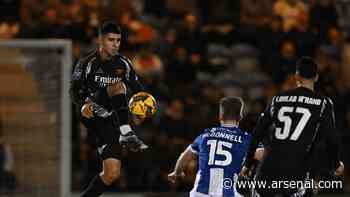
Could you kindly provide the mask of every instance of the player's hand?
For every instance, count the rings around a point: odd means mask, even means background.
[[[178,180],[182,179],[182,177],[183,179],[185,175],[184,172],[182,172],[179,174],[178,174],[174,172],[173,172],[169,174],[168,175],[168,181],[169,181],[174,184],[178,182]]]
[[[250,176],[249,175],[249,170],[250,172],[249,168],[248,168],[245,166],[243,166],[240,172],[239,176],[246,177]]]
[[[148,148],[148,147],[143,141],[139,139],[133,131],[130,132],[124,135],[120,135],[119,139],[119,143],[120,143],[122,147],[132,151],[135,152],[141,151]]]
[[[317,195],[318,194],[320,190],[319,185],[319,180],[317,179],[318,180],[314,179],[313,180],[312,193],[313,195]]]
[[[94,116],[93,111],[93,104],[91,102],[87,102],[89,103],[86,103],[82,106],[81,111],[82,116],[89,119],[93,117]]]
[[[344,165],[342,161],[339,161],[339,167],[336,169],[334,174],[337,176],[343,176],[344,172]]]

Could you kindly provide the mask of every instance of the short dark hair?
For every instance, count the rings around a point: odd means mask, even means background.
[[[311,57],[308,57],[304,56],[297,61],[296,66],[296,74],[298,74],[302,77],[306,79],[312,79],[316,77],[318,72],[317,65]]]
[[[99,35],[104,35],[108,33],[112,33],[121,34],[121,29],[119,25],[113,21],[109,20],[102,22],[102,25],[100,25],[99,30]]]
[[[239,97],[225,97],[220,100],[220,113],[222,113],[222,118],[225,120],[236,120],[240,121],[243,116],[243,110],[244,104],[243,100]]]

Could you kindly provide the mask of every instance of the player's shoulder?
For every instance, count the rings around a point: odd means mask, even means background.
[[[280,91],[275,94],[272,98],[272,100],[273,100],[278,97],[284,96],[288,96],[294,93],[293,92],[292,90],[283,90],[285,91]]]
[[[211,127],[203,129],[201,133],[200,132],[200,136],[206,135],[210,135],[209,134],[216,131],[216,127]]]
[[[217,131],[218,131],[218,127],[209,127],[204,129],[199,133],[198,137],[205,138],[205,137],[209,137],[210,135],[211,134]]]
[[[115,57],[116,61],[120,62],[119,63],[124,65],[127,66],[131,67],[132,66],[132,62],[130,58],[124,55],[119,53],[119,55],[118,53]]]
[[[224,126],[215,126],[217,127],[212,127],[205,129],[203,133],[207,133],[208,134],[218,132],[227,132],[231,134],[233,134],[245,136],[249,136],[251,135],[250,133],[245,131],[239,127],[237,126],[230,127]]]
[[[93,49],[95,50],[92,50],[87,53],[83,56],[79,58],[78,63],[79,64],[87,65],[88,64],[93,61],[93,60],[97,58],[98,54],[97,49]]]
[[[119,53],[115,56],[118,58],[131,61],[130,58],[123,54]]]
[[[333,102],[331,98],[327,96],[321,96],[324,101],[324,104],[329,106],[333,107]]]
[[[333,102],[331,98],[315,91],[313,91],[309,89],[301,87],[297,87],[299,88],[290,89],[290,90],[283,91],[275,95],[277,96],[274,97],[283,96],[301,96],[310,97],[321,100],[321,103],[326,106],[333,106]]]

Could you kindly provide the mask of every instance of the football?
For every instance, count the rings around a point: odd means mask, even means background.
[[[132,114],[139,116],[143,118],[151,117],[152,116],[156,113],[157,109],[157,103],[153,96],[150,94],[146,92],[138,92],[131,97],[129,101],[129,109]]]

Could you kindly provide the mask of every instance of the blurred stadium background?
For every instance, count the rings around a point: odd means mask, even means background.
[[[92,139],[77,119],[77,110],[70,103],[67,90],[70,74],[78,57],[85,54],[96,46],[98,25],[101,20],[113,17],[123,28],[122,52],[133,60],[134,66],[149,90],[156,98],[161,108],[155,117],[136,127],[138,133],[152,148],[143,154],[125,155],[122,177],[110,192],[115,196],[185,196],[192,186],[193,178],[185,179],[180,185],[170,185],[166,178],[179,154],[203,128],[217,124],[217,101],[224,95],[242,96],[246,103],[246,111],[242,126],[250,131],[270,98],[277,92],[294,86],[293,72],[295,60],[302,55],[313,56],[320,65],[320,79],[317,85],[317,90],[334,99],[337,127],[343,147],[342,160],[349,166],[350,118],[350,0],[150,0],[0,0],[0,196],[66,196],[81,191],[101,167],[97,158]],[[345,181],[343,190],[332,190],[320,191],[324,196],[350,196],[350,183]]]

